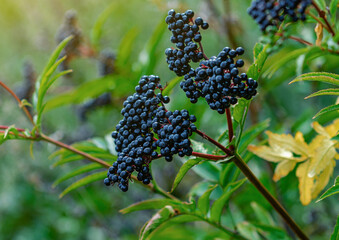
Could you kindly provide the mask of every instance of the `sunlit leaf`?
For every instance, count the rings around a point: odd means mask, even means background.
[[[337,176],[335,180],[334,185],[330,187],[330,188],[325,191],[326,192],[322,194],[317,201],[318,202],[322,200],[335,194],[339,194],[339,176]]]
[[[196,165],[200,163],[203,159],[201,158],[193,158],[189,159],[183,164],[179,170],[179,171],[176,176],[171,189],[171,191],[172,193],[184,177],[189,170]]]
[[[323,72],[310,72],[312,73],[307,73],[299,76],[292,81],[291,80],[290,84],[295,82],[302,81],[315,81],[327,83],[339,86],[339,76],[338,74]]]
[[[100,180],[102,181],[107,175],[107,171],[105,169],[105,171],[92,174],[85,177],[75,182],[65,189],[59,196],[61,198],[70,192],[78,188]]]
[[[162,93],[165,97],[167,94],[167,96],[171,94],[172,93],[174,88],[182,79],[182,77],[174,77],[176,78],[172,79],[163,91]]]
[[[259,43],[257,43],[254,48],[254,62],[248,69],[247,73],[248,77],[252,78],[256,80],[258,79],[262,72],[263,67],[266,61],[268,56],[267,51],[268,45],[264,46],[263,46]]]
[[[43,101],[46,93],[48,89],[55,80],[63,74],[59,74],[54,78],[50,79],[52,75],[55,71],[60,63],[64,60],[66,56],[58,60],[57,60],[62,50],[73,37],[71,36],[70,36],[66,38],[59,44],[50,57],[47,64],[45,66],[43,71],[36,81],[35,91],[33,95],[33,105],[37,114],[36,119],[35,117],[35,122],[38,127],[40,127],[41,119],[41,115],[43,111],[44,107]]]
[[[330,112],[337,111],[338,113],[339,109],[339,104],[333,104],[335,105],[331,105],[320,110],[313,118],[313,119],[319,117],[319,116]]]
[[[328,89],[324,89],[316,92],[304,98],[306,99],[317,96],[328,95],[334,95],[338,96],[339,94],[339,88],[332,88]]]

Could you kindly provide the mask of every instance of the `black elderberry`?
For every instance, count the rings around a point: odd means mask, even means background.
[[[242,59],[234,60],[237,56],[244,54],[244,49],[240,47],[235,50],[228,47],[225,47],[216,57],[214,56],[207,60],[201,61],[199,67],[195,69],[191,69],[190,72],[185,75],[184,79],[179,86],[185,91],[186,96],[190,99],[191,103],[196,103],[200,97],[204,97],[211,109],[216,111],[221,114],[225,113],[225,109],[238,102],[237,98],[242,98],[249,99],[256,95],[257,82],[248,79],[246,73],[242,73],[239,75],[239,68],[243,66],[244,62]],[[195,120],[189,119],[193,122]]]
[[[168,25],[168,29],[173,33],[170,39],[172,43],[176,44],[177,49],[173,49],[169,48],[165,50],[168,66],[170,70],[175,72],[177,76],[182,76],[188,73],[191,69],[190,62],[199,62],[203,57],[201,50],[196,43],[198,43],[203,39],[198,28],[206,29],[209,27],[208,23],[204,21],[201,17],[198,17],[193,21],[194,13],[192,10],[188,10],[184,13],[177,13],[173,10],[170,10],[165,20]]]
[[[195,116],[189,114],[187,110],[170,112],[163,106],[170,101],[169,96],[163,96],[161,92],[162,88],[159,76],[150,76],[144,76],[140,79],[139,84],[136,88],[137,92],[127,98],[123,105],[124,107],[121,112],[124,117],[116,126],[116,131],[112,132],[112,136],[115,140],[115,148],[118,153],[117,161],[109,168],[107,177],[104,181],[107,186],[117,184],[122,191],[127,191],[131,175],[135,170],[137,173],[137,179],[145,184],[149,184],[153,177],[150,172],[149,165],[152,160],[163,156],[168,161],[172,161],[173,155],[188,156],[192,154],[192,150],[189,138],[193,132],[197,130],[194,124],[196,120]]]
[[[247,10],[249,14],[259,25],[261,30],[264,31],[266,30],[268,26],[275,26],[280,24],[287,16],[294,22],[298,21],[299,19],[303,21],[306,19],[305,13],[306,9],[312,2],[311,0],[254,0],[251,5],[251,7]]]

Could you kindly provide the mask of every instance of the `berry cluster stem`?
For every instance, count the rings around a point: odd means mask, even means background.
[[[204,52],[203,47],[201,42],[199,42],[199,46],[205,60],[208,60],[209,59]]]
[[[329,23],[326,16],[326,13],[320,9],[318,5],[313,1],[312,0],[312,4],[318,13],[319,15],[324,21],[329,31],[334,38],[335,34],[335,33],[332,27]]]

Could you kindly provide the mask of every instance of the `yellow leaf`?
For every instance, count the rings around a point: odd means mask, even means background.
[[[288,151],[293,152],[293,153],[302,155],[307,156],[309,151],[308,147],[303,138],[301,133],[299,131],[297,134],[297,139],[293,138],[293,136],[289,134],[276,134],[269,131],[266,131],[267,136],[268,134],[269,140],[268,138],[269,145],[273,147],[277,146]]]
[[[298,166],[296,173],[297,176],[299,180],[299,184],[300,200],[303,205],[307,205],[311,202],[312,198],[312,190],[314,186],[314,178],[310,178],[308,175],[309,167],[311,162],[312,161],[308,160]]]
[[[274,176],[273,175],[273,180],[276,181],[280,180],[281,178],[286,176],[287,174],[293,170],[296,165],[297,162],[295,161],[285,160],[281,162],[280,162],[275,169]]]
[[[332,141],[324,137],[318,135],[312,142],[311,144],[313,152],[312,157],[312,163],[310,166],[308,176],[313,177],[319,174],[325,169],[332,159],[334,159],[336,155],[336,151],[334,145],[337,143],[334,141]]]
[[[329,163],[326,167],[319,175],[315,177],[315,183],[312,192],[312,199],[316,198],[319,194],[326,186],[329,180],[333,173],[334,168],[336,164],[336,162],[337,161],[333,160],[329,162]]]
[[[299,162],[303,161],[307,158],[305,157],[293,157],[293,153],[277,146],[273,147],[273,148],[266,146],[256,146],[250,145],[247,149],[262,158],[268,161],[274,162],[289,161],[294,161]]]
[[[334,119],[333,123],[325,127],[326,132],[330,135],[331,138],[339,134],[339,118],[335,120]]]
[[[325,127],[321,126],[318,122],[314,122],[313,121],[312,126],[317,133],[324,136],[328,138],[331,138],[337,135],[338,135],[339,129],[339,119],[337,119],[333,121],[333,123]]]
[[[324,127],[322,126],[317,122],[313,122],[312,125],[312,126],[317,133],[327,138],[331,138],[330,136]]]

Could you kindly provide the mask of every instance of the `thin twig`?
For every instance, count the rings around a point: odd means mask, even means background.
[[[329,23],[326,16],[326,13],[320,9],[318,5],[313,1],[312,0],[312,5],[314,6],[317,11],[319,15],[324,21],[326,25],[327,26],[329,31],[334,38],[335,34],[335,33],[332,27]]]
[[[327,25],[322,22],[319,18],[309,11],[307,11],[307,14],[315,20],[320,24],[329,32],[330,32],[330,30]]]
[[[32,115],[31,115],[26,107],[22,105],[22,103],[18,96],[4,83],[1,81],[0,80],[0,85],[8,92],[12,95],[19,104],[19,107],[22,108],[28,118],[33,125],[35,125],[33,119]]]

